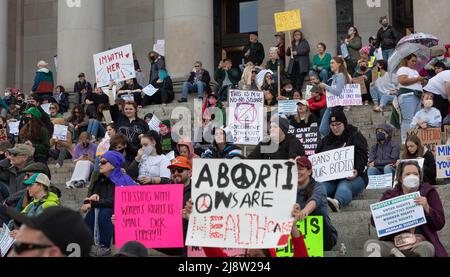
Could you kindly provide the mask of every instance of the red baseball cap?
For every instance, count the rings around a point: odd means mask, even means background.
[[[309,170],[313,169],[312,168],[312,164],[310,160],[306,157],[300,157],[295,161],[297,162],[297,166],[299,167],[306,168]]]

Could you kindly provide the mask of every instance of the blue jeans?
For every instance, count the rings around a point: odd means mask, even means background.
[[[386,94],[385,94],[381,92],[375,87],[371,87],[370,89],[370,93],[374,102],[376,105],[380,105],[381,107],[385,107],[390,103],[392,103],[395,97],[394,95]]]
[[[114,227],[112,223],[111,218],[114,213],[114,210],[109,208],[100,208],[98,216],[98,221],[100,241],[100,245],[101,245],[107,248],[110,248],[113,235],[114,231]],[[95,209],[91,209],[86,216],[85,220],[86,224],[90,227],[92,234],[94,234],[95,218]]]
[[[198,96],[199,98],[203,98],[204,96],[205,86],[206,86],[204,82],[200,81],[193,84],[189,83],[190,82],[185,82],[183,86],[182,95],[182,99],[187,99],[190,91],[194,92],[198,92]]]
[[[94,119],[90,119],[87,131],[89,133],[96,138],[102,137],[102,134],[104,137],[105,131],[105,130],[101,123],[98,120]]]
[[[369,176],[380,175],[384,175],[392,173],[393,177],[394,176],[396,171],[395,168],[390,165],[386,165],[383,169],[384,170],[380,170],[380,169],[376,167],[372,167],[368,169],[368,174]]]
[[[354,196],[358,195],[360,193],[364,190],[366,186],[364,181],[362,177],[357,177],[355,180],[351,181],[344,179],[326,182],[322,183],[326,188],[328,197],[338,200],[342,208],[348,206],[352,201]]]
[[[392,55],[394,53],[395,49],[389,49],[387,50],[383,50],[382,53],[384,61],[388,62],[389,59]]]
[[[329,71],[328,71],[325,69],[323,69],[323,70],[319,72],[312,70],[309,72],[310,77],[312,75],[319,75],[321,82],[326,83],[327,83],[327,82],[330,77]]]
[[[332,108],[327,108],[324,113],[320,126],[320,128],[319,130],[323,137],[327,136],[330,132],[330,118],[332,110]]]
[[[420,109],[421,107],[421,103],[420,99],[416,96],[414,94],[410,93],[411,94],[406,94],[400,95],[398,99],[402,118],[401,127],[401,132],[402,144],[406,143],[408,129],[410,129],[410,126],[415,115]]]

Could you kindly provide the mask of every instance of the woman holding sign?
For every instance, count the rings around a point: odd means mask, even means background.
[[[438,192],[430,184],[422,182],[422,173],[420,167],[416,161],[408,161],[401,164],[397,173],[397,178],[399,182],[394,189],[384,193],[380,202],[390,199],[416,192],[420,192],[421,197],[416,198],[413,202],[423,207],[427,223],[412,229],[381,238],[380,240],[370,240],[366,242],[364,249],[364,255],[367,257],[387,257],[391,256],[402,257],[408,256],[419,257],[448,257],[448,254],[439,239],[438,232],[444,228],[445,224],[445,216],[443,207]],[[375,225],[372,218],[372,225]]]

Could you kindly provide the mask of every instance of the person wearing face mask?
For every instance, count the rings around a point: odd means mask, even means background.
[[[300,205],[301,210],[299,220],[301,221],[310,216],[322,216],[324,221],[324,228],[323,232],[324,238],[324,251],[331,251],[337,242],[338,233],[332,225],[328,210],[327,197],[327,192],[324,186],[316,182],[312,176],[312,165],[310,160],[305,157],[298,157],[296,160],[298,171],[298,189],[296,202]]]
[[[437,184],[436,179],[436,162],[434,154],[430,150],[423,146],[421,141],[418,136],[412,135],[407,138],[405,145],[405,150],[402,155],[402,160],[419,159],[424,159],[423,170],[423,178],[424,182],[428,183],[434,186],[438,185]]]
[[[417,162],[413,161],[407,161],[400,164],[397,174],[397,178],[399,182],[393,189],[385,192],[381,198],[380,202],[404,195],[416,192],[420,192],[420,196],[413,201],[423,207],[426,219],[426,224],[388,236],[384,237],[379,240],[372,239],[366,242],[364,248],[364,257],[388,257],[392,256],[401,257],[449,257],[447,252],[439,239],[438,232],[444,228],[445,224],[445,216],[442,203],[438,193],[430,184],[422,181],[422,172]],[[404,241],[406,238],[412,242],[407,245],[397,245],[396,241]],[[372,246],[377,245],[380,251],[374,252]],[[373,226],[375,225],[372,217],[371,221]]]
[[[382,48],[383,56],[384,61],[388,61],[390,57],[393,53],[398,42],[401,38],[399,34],[395,29],[394,27],[389,24],[389,21],[387,16],[382,16],[384,17],[381,17],[379,22],[382,26],[377,33],[377,42],[380,46]]]
[[[441,114],[439,110],[433,107],[434,104],[433,99],[433,93],[423,93],[422,98],[422,107],[424,108],[417,112],[414,117],[411,124],[411,129],[418,129],[437,128],[441,128],[442,122],[442,118]]]
[[[75,165],[75,168],[71,178],[66,184],[67,188],[77,188],[84,187],[89,179],[94,168],[94,164],[96,155],[96,151],[98,146],[97,144],[91,143],[92,137],[89,133],[83,132],[80,136],[80,142],[75,148],[73,153],[72,160]]]
[[[357,65],[358,61],[360,58],[360,51],[362,47],[362,40],[356,27],[353,26],[349,28],[348,32],[348,36],[345,40],[345,44],[347,45],[349,55],[347,59],[346,58],[348,71],[352,76]]]
[[[216,108],[220,110],[222,113],[222,122],[218,123],[224,124],[227,122],[226,119],[226,111],[223,104],[220,100],[218,94],[214,92],[211,92],[205,101],[203,109],[203,114],[207,108],[208,109],[213,113],[212,118],[212,120],[215,120],[215,113],[214,109]],[[216,119],[218,120],[220,121],[220,119]]]
[[[283,81],[281,93],[280,95],[277,99],[278,101],[283,100],[291,100],[293,99],[293,95],[295,91],[294,88],[292,81],[288,79],[287,79]]]
[[[129,79],[125,81],[125,83],[120,89],[118,92],[117,97],[120,98],[125,97],[129,95],[133,98],[135,103],[139,106],[143,105],[142,104],[142,86],[138,83],[136,78],[132,78],[134,79]]]
[[[151,65],[150,68],[150,75],[149,84],[156,82],[159,78],[159,71],[162,70],[166,70],[165,57],[160,55],[157,52],[153,51],[148,54],[148,57]]]
[[[361,60],[359,61],[358,62],[358,67],[352,77],[355,78],[363,77],[364,79],[364,84],[367,92],[370,85],[372,82],[372,72],[369,68],[368,66],[368,62],[365,60]],[[369,102],[373,102],[372,98],[370,94],[371,93],[367,93],[362,95],[362,99],[366,107],[367,106],[369,105]]]
[[[377,144],[374,145],[371,150],[369,155],[368,172],[368,176],[375,175],[391,174],[395,175],[395,165],[397,161],[400,157],[400,146],[392,140],[393,127],[387,124],[381,124],[377,127],[376,132]]]
[[[150,131],[150,133],[142,136],[141,139],[141,149],[139,149],[137,156],[131,164],[127,171],[132,178],[137,180],[142,185],[166,184],[170,184],[170,171],[168,168],[170,161],[163,153],[160,138],[158,133],[154,131]]]

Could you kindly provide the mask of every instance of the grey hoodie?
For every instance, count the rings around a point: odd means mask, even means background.
[[[374,162],[376,168],[387,166],[385,165],[394,164],[400,157],[400,145],[392,141],[393,127],[388,124],[381,124],[377,127],[377,131],[379,129],[385,130],[389,135],[388,139],[386,140],[384,144],[377,142],[377,144],[373,146],[370,152],[369,157],[369,163]]]

